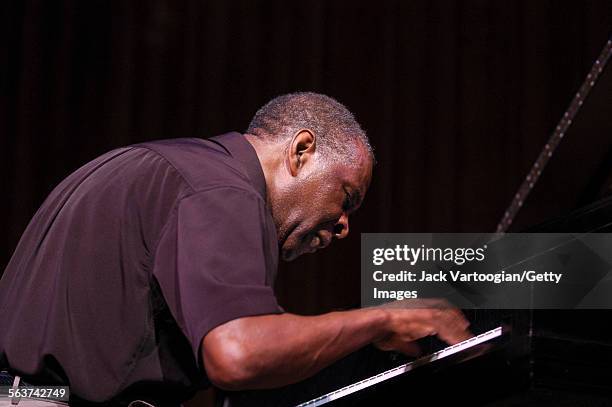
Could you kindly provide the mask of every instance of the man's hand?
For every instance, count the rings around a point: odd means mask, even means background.
[[[450,344],[458,343],[473,336],[468,329],[469,323],[460,311],[444,300],[436,299],[425,299],[421,300],[408,299],[385,304],[379,307],[387,313],[387,327],[389,334],[382,339],[374,342],[375,346],[382,350],[389,351],[398,351],[411,356],[417,356],[420,350],[414,341],[427,336],[436,335],[442,340]]]

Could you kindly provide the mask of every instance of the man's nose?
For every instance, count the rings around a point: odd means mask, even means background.
[[[349,222],[348,215],[344,212],[337,222],[334,227],[334,237],[338,239],[342,239],[346,237],[348,235],[349,231]]]

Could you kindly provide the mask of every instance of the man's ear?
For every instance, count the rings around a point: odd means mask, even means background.
[[[292,176],[296,176],[303,167],[313,156],[316,149],[316,138],[313,131],[307,129],[303,129],[296,133],[293,138],[289,147],[288,155],[290,172]]]

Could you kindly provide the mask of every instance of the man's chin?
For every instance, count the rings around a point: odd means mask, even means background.
[[[303,250],[299,250],[299,248],[297,249],[281,249],[281,256],[282,260],[286,262],[290,262],[294,260],[304,254],[309,252]]]
[[[288,249],[290,250],[283,250],[285,249],[281,250],[281,259],[286,262],[290,262],[294,260],[298,257],[299,257],[299,254],[294,250]]]
[[[284,261],[289,262],[294,260],[304,254],[310,253],[314,253],[316,250],[310,247],[308,244],[310,241],[310,235],[306,235],[302,237],[291,236],[287,239],[281,247],[281,259]]]

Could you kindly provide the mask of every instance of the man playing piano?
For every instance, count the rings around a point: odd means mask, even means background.
[[[114,150],[92,161],[70,175],[49,195],[26,229],[0,283],[0,367],[32,384],[69,384],[72,404],[103,402],[118,406],[139,398],[160,405],[176,405],[200,388],[213,384],[227,390],[274,388],[303,380],[350,353],[372,343],[381,349],[413,353],[415,339],[434,334],[451,345],[469,337],[466,321],[458,310],[434,302],[423,308],[401,306],[355,310],[305,317],[281,311],[272,291],[279,253],[287,261],[328,246],[335,239],[343,239],[349,232],[349,216],[358,209],[369,186],[374,158],[368,139],[350,112],[341,104],[325,95],[299,92],[275,98],[257,112],[245,134],[230,133],[211,139],[177,139],[145,143]]]

